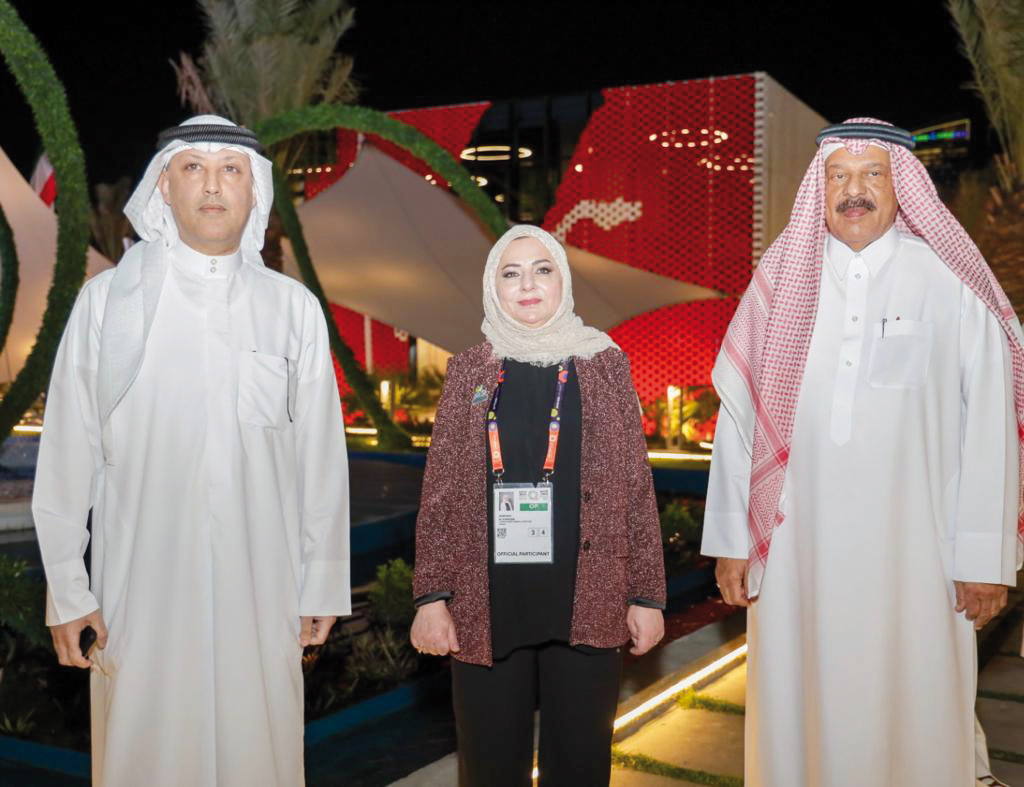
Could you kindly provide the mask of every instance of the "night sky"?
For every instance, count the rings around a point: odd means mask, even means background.
[[[341,49],[354,56],[364,104],[381,109],[576,92],[603,87],[705,77],[763,70],[831,121],[866,113],[910,128],[968,115],[975,123],[976,144],[984,154],[991,139],[980,103],[964,85],[971,77],[943,0],[897,0],[878,12],[879,4],[636,0],[618,3],[522,0],[518,2],[418,0],[354,0],[357,26],[341,40]],[[58,4],[49,0],[12,0],[25,22],[41,41],[64,84],[84,148],[91,182],[114,180],[122,174],[137,178],[152,152],[156,133],[186,116],[178,100],[170,60],[183,50],[197,55],[205,32],[194,0]],[[22,171],[30,171],[40,146],[27,108],[6,68],[0,69],[0,145]]]

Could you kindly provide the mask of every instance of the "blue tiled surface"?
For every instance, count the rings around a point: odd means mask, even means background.
[[[0,480],[32,478],[34,475],[39,445],[39,436],[13,436],[7,438],[0,446]]]

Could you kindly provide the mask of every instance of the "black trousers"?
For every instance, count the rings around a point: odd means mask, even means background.
[[[452,660],[453,698],[459,754],[459,787],[529,787],[532,782],[535,707],[540,709],[540,734],[538,758],[539,784],[545,787],[607,787],[610,777],[610,755],[612,728],[619,689],[620,657],[618,650],[584,652],[559,641],[516,650],[489,668]]]

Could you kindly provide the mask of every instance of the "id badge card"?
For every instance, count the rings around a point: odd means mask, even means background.
[[[495,564],[553,563],[553,486],[549,481],[534,485],[530,483],[513,483],[495,484],[493,488],[493,526],[494,560]]]

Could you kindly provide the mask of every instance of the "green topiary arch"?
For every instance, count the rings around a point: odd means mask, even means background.
[[[57,206],[59,215],[56,264],[41,327],[34,346],[23,367],[0,404],[0,436],[7,436],[47,384],[57,347],[78,291],[85,277],[88,240],[88,200],[84,158],[62,86],[39,43],[7,1],[0,0],[0,51],[32,111],[37,129],[54,168],[58,186]]]
[[[322,104],[288,111],[260,122],[254,128],[264,145],[272,145],[303,132],[330,130],[340,128],[379,136],[405,149],[429,166],[449,183],[454,191],[473,211],[484,225],[498,238],[508,227],[508,223],[494,203],[476,183],[468,172],[443,148],[413,127],[376,110],[355,106]]]
[[[474,212],[482,223],[497,237],[507,229],[507,222],[490,198],[479,188],[470,175],[448,152],[417,130],[378,111],[363,107],[324,104],[291,110],[258,123],[254,128],[264,145],[269,146],[300,133],[340,128],[377,135],[405,149],[424,162],[451,184],[453,190]],[[301,224],[282,174],[275,167],[275,205],[305,283],[320,301],[327,321],[332,349],[349,383],[365,411],[377,427],[379,445],[386,448],[408,448],[411,443],[409,436],[396,426],[384,410],[366,376],[359,367],[350,348],[342,340],[325,294],[309,255]]]

